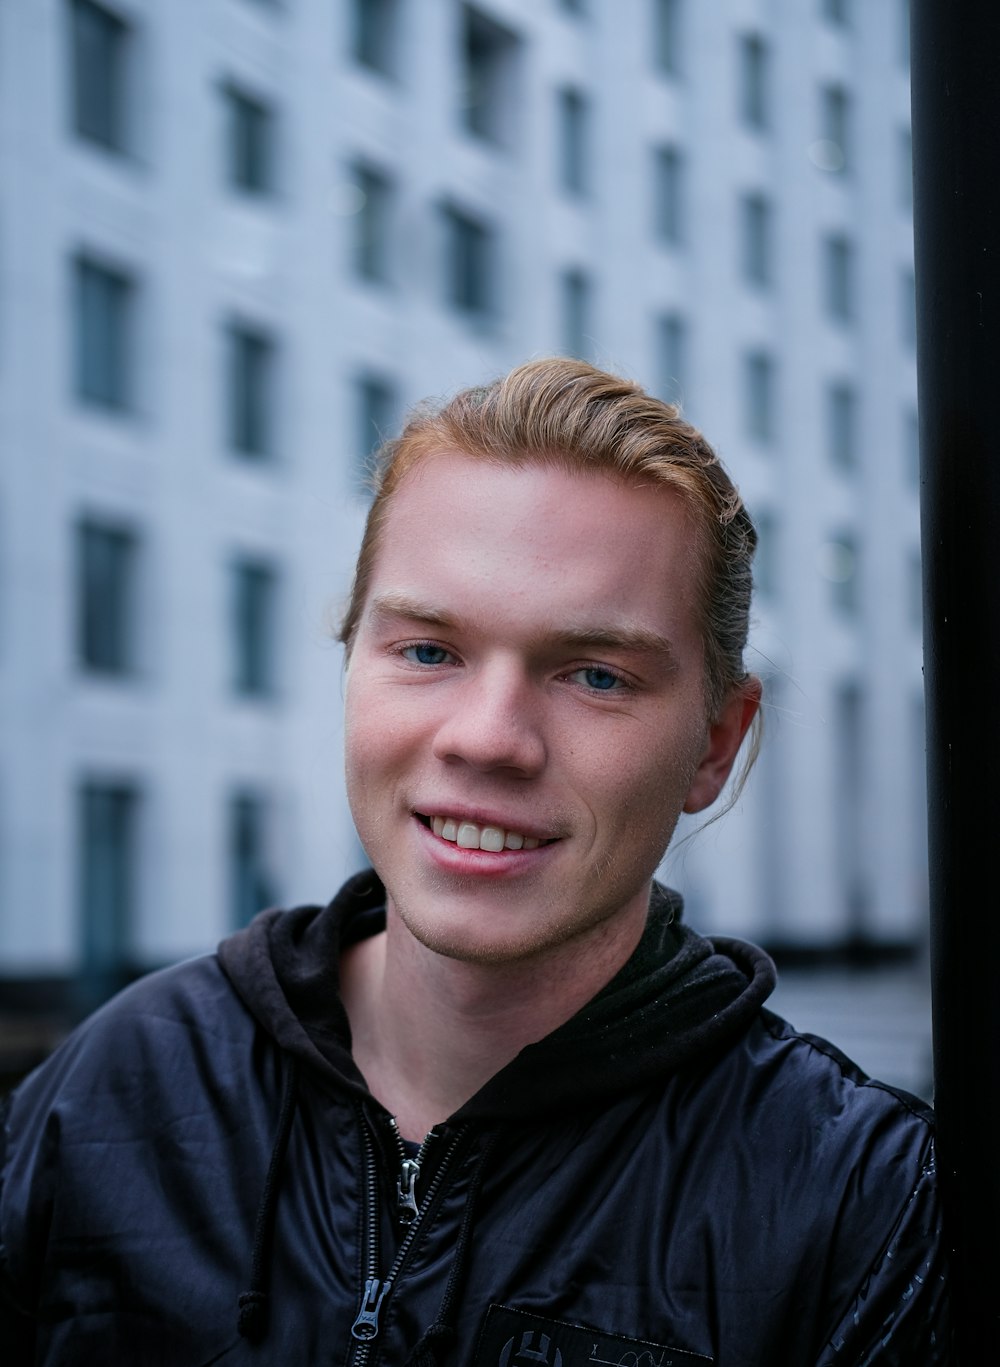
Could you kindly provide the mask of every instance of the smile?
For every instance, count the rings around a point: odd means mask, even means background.
[[[420,817],[425,825],[429,825],[435,836],[455,844],[464,849],[475,849],[496,853],[505,850],[533,850],[548,842],[518,832],[491,825],[483,825],[463,819],[436,816],[432,818]]]

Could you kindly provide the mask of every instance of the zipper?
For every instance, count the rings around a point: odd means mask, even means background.
[[[416,1198],[416,1184],[419,1179],[422,1165],[429,1145],[437,1136],[433,1130],[426,1134],[415,1157],[408,1156],[396,1119],[390,1115],[389,1123],[396,1145],[400,1160],[400,1173],[396,1183],[397,1193],[397,1219],[401,1226],[407,1227],[418,1217],[419,1208]]]
[[[447,1170],[465,1131],[465,1126],[455,1132],[421,1201],[417,1203],[416,1186],[428,1146],[439,1136],[432,1130],[425,1136],[415,1159],[408,1158],[395,1118],[390,1118],[390,1126],[400,1158],[400,1171],[397,1181],[397,1219],[405,1231],[386,1278],[380,1279],[379,1233],[378,1166],[374,1140],[364,1113],[359,1104],[359,1119],[361,1127],[365,1169],[365,1283],[358,1312],[350,1331],[355,1341],[351,1367],[367,1367],[374,1341],[380,1332],[380,1316],[424,1220],[443,1184]]]
[[[378,1201],[377,1193],[378,1173],[373,1140],[362,1108],[358,1104],[357,1111],[362,1140],[364,1172],[364,1201],[365,1213],[362,1230],[365,1265],[365,1286],[360,1309],[351,1330],[352,1335],[356,1341],[354,1345],[353,1367],[366,1367],[370,1352],[370,1340],[378,1333],[378,1317],[384,1293],[380,1294],[380,1285],[378,1280],[379,1258]]]

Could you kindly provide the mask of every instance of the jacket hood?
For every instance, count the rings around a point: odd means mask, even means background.
[[[747,1029],[776,983],[773,962],[760,948],[737,940],[701,937],[680,922],[682,903],[679,894],[654,883],[646,929],[633,955],[604,988],[570,1019],[542,1040],[525,1048],[458,1110],[451,1120],[515,1120],[592,1104],[658,1081],[725,1048]],[[267,910],[219,946],[219,962],[241,1000],[276,1043],[327,1084],[366,1099],[371,1095],[350,1053],[350,1027],[339,994],[339,954],[348,946],[384,928],[386,891],[371,870],[353,877],[327,907],[304,906],[290,911]]]

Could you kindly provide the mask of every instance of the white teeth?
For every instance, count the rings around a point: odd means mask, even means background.
[[[504,850],[535,850],[542,843],[538,838],[530,837],[495,826],[480,826],[476,823],[437,816],[433,816],[430,823],[434,835],[466,849],[478,849],[488,852],[500,852]]]
[[[479,848],[481,833],[479,827],[470,822],[464,822],[458,827],[457,842],[460,848],[472,849]]]

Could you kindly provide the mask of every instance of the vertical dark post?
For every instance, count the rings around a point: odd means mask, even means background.
[[[996,0],[912,0],[911,37],[915,233],[921,464],[935,1081],[948,1234],[954,1257],[959,1367],[976,1367],[995,1358],[1000,1342],[1000,1044],[1000,867],[1000,331],[1000,5]]]

